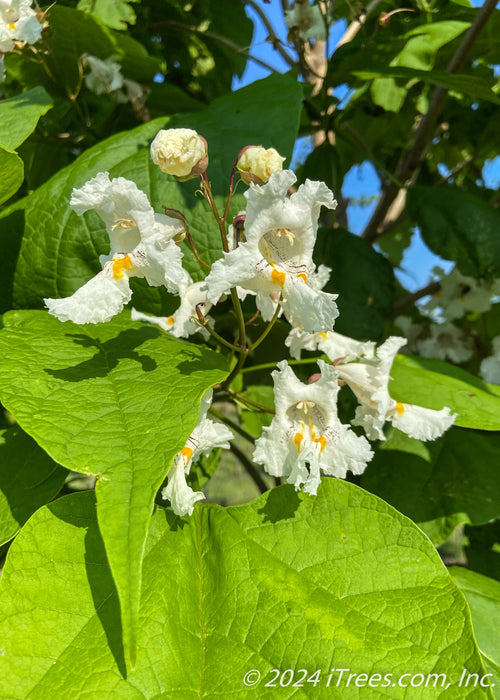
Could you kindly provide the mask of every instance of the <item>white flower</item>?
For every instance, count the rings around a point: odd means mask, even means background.
[[[415,323],[409,316],[399,316],[394,319],[394,325],[401,330],[402,333],[406,338],[408,342],[406,348],[409,352],[416,352],[416,342],[422,335],[426,326],[421,323]]]
[[[348,337],[333,331],[310,334],[298,328],[294,328],[289,334],[285,341],[285,345],[290,348],[290,355],[299,361],[302,350],[314,351],[318,349],[334,361],[340,359],[344,362],[350,362],[363,357],[374,357],[376,344],[371,341],[361,342]]]
[[[196,307],[200,310],[209,323],[213,325],[213,319],[206,317],[212,306],[206,299],[206,291],[200,291],[205,282],[198,282],[193,284],[191,280],[186,288],[180,290],[180,296],[181,302],[179,308],[171,315],[167,317],[157,317],[144,314],[132,308],[131,314],[132,320],[146,321],[157,325],[166,331],[179,338],[186,338],[198,331],[206,340],[210,334],[205,328],[191,319],[197,318]]]
[[[70,205],[79,216],[90,209],[95,210],[105,224],[110,240],[110,253],[99,257],[103,270],[73,295],[62,300],[46,299],[46,305],[51,313],[62,320],[72,320],[77,323],[95,323],[107,321],[122,309],[130,299],[129,277],[144,277],[151,286],[165,286],[169,291],[174,293],[184,286],[189,278],[181,266],[182,253],[173,239],[184,226],[179,220],[154,212],[146,196],[134,183],[123,178],[110,179],[108,173],[100,173],[81,188],[73,190]]]
[[[162,498],[170,501],[173,510],[178,516],[191,515],[195,504],[199,500],[205,499],[202,492],[195,492],[187,485],[186,476],[190,470],[191,466],[201,455],[208,456],[213,449],[218,447],[229,448],[229,441],[234,437],[232,433],[225,425],[211,421],[206,416],[212,400],[212,392],[210,388],[202,398],[199,419],[193,431],[189,437],[183,449],[175,456],[173,464],[168,474],[168,484],[162,491]]]
[[[61,321],[72,321],[78,324],[92,323],[96,324],[110,320],[113,316],[121,312],[130,299],[132,294],[129,284],[129,278],[134,271],[134,265],[132,261],[132,255],[118,256],[114,259],[105,263],[103,270],[76,291],[72,296],[59,299],[44,299],[46,306],[51,314]]]
[[[493,384],[500,385],[500,335],[497,336],[492,339],[492,348],[493,354],[490,356],[483,359],[481,363],[479,374],[486,382]]]
[[[162,171],[182,179],[201,174],[205,171],[208,164],[207,147],[206,141],[195,130],[183,128],[160,130],[151,144],[151,157],[154,163],[159,166]]]
[[[38,20],[36,13],[31,6],[31,0],[0,0],[0,52],[5,53],[13,49],[15,41],[25,42],[29,44],[33,44],[40,39],[42,32],[42,26]]]
[[[285,20],[289,29],[297,31],[300,38],[304,41],[312,39],[321,40],[325,40],[326,36],[325,23],[318,5],[311,5],[309,0],[296,0],[293,6],[290,10],[285,11]]]
[[[306,385],[299,381],[285,360],[277,364],[278,370],[273,372],[276,414],[269,427],[264,428],[264,435],[257,440],[253,458],[256,463],[262,464],[269,474],[286,478],[288,483],[293,483],[297,491],[303,483],[305,492],[315,494],[319,485],[321,472],[344,479],[348,470],[356,474],[362,473],[373,454],[366,439],[355,435],[349,427],[340,423],[337,414],[338,375],[334,368],[319,360],[321,378],[313,383]]]
[[[123,77],[120,64],[109,57],[104,60],[84,53],[81,58],[83,65],[88,67],[90,71],[85,77],[85,83],[88,89],[97,95],[109,94],[116,103],[123,103],[130,102],[133,104],[137,101],[141,101],[144,97],[144,92],[142,86],[136,82]]]
[[[462,275],[456,266],[447,276],[441,268],[437,267],[432,271],[440,277],[440,289],[422,308],[428,312],[440,307],[442,317],[449,321],[460,318],[469,312],[484,313],[490,309],[492,297],[500,295],[500,279],[489,282],[482,280],[477,280],[472,277]]]
[[[282,165],[285,159],[273,148],[266,149],[261,146],[248,146],[241,151],[237,160],[236,168],[240,174],[243,181],[247,184],[253,182],[256,184],[263,184],[267,182],[272,174],[282,171]]]
[[[286,197],[289,188],[296,180],[294,172],[287,170],[270,176],[268,184],[260,186],[251,184],[245,195],[248,201],[245,225],[246,241],[214,263],[206,280],[208,301],[215,303],[233,287],[239,286],[256,293],[256,303],[265,321],[271,320],[275,307],[276,297],[281,293],[281,306],[292,324],[311,332],[331,330],[338,311],[335,303],[336,295],[317,290],[317,283],[311,281],[315,274],[312,252],[316,240],[318,216],[322,205],[332,209],[337,205],[325,183],[307,181],[290,198]]]
[[[422,440],[434,440],[445,432],[454,422],[456,414],[450,415],[450,410],[446,407],[438,411],[395,401],[389,394],[388,386],[390,378],[389,374],[396,354],[406,342],[405,338],[391,337],[379,347],[376,357],[362,359],[357,362],[336,365],[340,378],[347,383],[361,404],[357,409],[353,425],[362,425],[369,439],[386,439],[382,429],[386,421],[390,421],[392,425],[412,437]]]
[[[468,361],[474,355],[474,349],[471,338],[466,336],[463,330],[450,322],[446,322],[441,324],[433,323],[429,326],[430,337],[425,339],[416,341],[417,352],[424,357],[444,360],[449,359],[453,362],[460,363]]]
[[[84,55],[82,58],[83,63],[89,67],[90,71],[85,77],[85,83],[88,89],[95,93],[96,95],[109,94],[119,90],[123,87],[124,82],[120,64],[115,61],[110,57],[103,60],[91,55]]]

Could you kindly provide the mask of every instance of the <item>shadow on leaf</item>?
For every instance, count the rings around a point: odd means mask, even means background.
[[[94,356],[72,367],[57,370],[49,369],[43,370],[48,374],[64,381],[77,382],[91,378],[107,376],[118,364],[121,359],[131,359],[140,363],[144,372],[149,372],[158,368],[155,360],[147,355],[139,355],[136,349],[145,342],[161,335],[160,330],[149,327],[136,329],[128,329],[120,332],[115,338],[102,342],[83,334],[67,334],[68,338],[73,338],[75,343],[85,347],[95,347],[97,352]]]

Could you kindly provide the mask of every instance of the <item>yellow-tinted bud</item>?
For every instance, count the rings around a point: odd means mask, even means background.
[[[154,163],[158,165],[163,172],[170,174],[183,181],[203,174],[208,166],[207,141],[195,131],[191,129],[178,128],[174,129],[160,130],[151,144],[151,156]]]
[[[266,149],[261,146],[246,146],[239,154],[236,167],[243,181],[247,184],[253,183],[260,185],[266,183],[272,174],[282,171],[282,165],[285,159],[273,148]]]

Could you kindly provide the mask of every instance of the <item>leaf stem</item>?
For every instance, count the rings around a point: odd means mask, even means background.
[[[278,299],[277,307],[271,320],[264,331],[258,339],[249,347],[248,351],[249,353],[259,346],[267,336],[273,327],[275,323],[279,316],[281,310],[281,306]]]
[[[276,368],[276,362],[269,362],[244,368],[240,371],[243,373],[248,373],[268,369],[272,369]],[[316,363],[318,358],[316,357],[314,358],[307,358],[299,360],[289,360],[288,363],[290,366],[311,364]]]

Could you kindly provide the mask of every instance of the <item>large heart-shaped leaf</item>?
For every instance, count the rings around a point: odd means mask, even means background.
[[[0,104],[0,144],[6,148],[11,150],[16,148],[28,138],[35,128],[40,117],[46,113],[52,106],[52,100],[43,87],[39,86],[8,99],[2,100]]]
[[[410,216],[420,227],[424,241],[434,253],[446,259],[455,261],[462,274],[474,276],[500,276],[500,240],[498,233],[500,226],[500,213],[489,203],[475,195],[455,187],[450,186],[445,189],[438,189],[430,187],[419,187],[409,188],[407,198],[407,208]]]
[[[183,446],[198,418],[201,395],[212,385],[225,377],[229,370],[222,356],[200,347],[180,341],[151,326],[131,322],[123,315],[99,326],[77,326],[69,322],[64,324],[42,311],[11,312],[4,317],[5,328],[0,331],[0,396],[2,402],[23,428],[60,464],[69,469],[98,475],[97,487],[98,516],[107,554],[119,594],[123,619],[123,631],[128,653],[133,661],[141,579],[141,559],[155,495],[170,467],[174,456]]]
[[[393,430],[387,441],[382,443],[361,479],[362,486],[385,500],[418,523],[436,545],[442,543],[459,523],[484,524],[500,516],[500,482],[498,478],[498,465],[500,461],[500,433],[467,430],[453,427],[435,442],[424,443],[411,438],[397,430]]]
[[[485,667],[489,674],[490,682],[494,687],[494,694],[496,698],[500,698],[500,647],[498,633],[500,622],[500,582],[494,580],[475,572],[458,567],[453,567],[450,571],[456,584],[462,591],[465,596],[470,607],[474,631],[483,659]]]
[[[464,666],[471,673],[484,674],[466,604],[429,541],[412,523],[375,497],[346,482],[326,478],[315,497],[296,493],[291,486],[276,488],[248,505],[223,509],[214,505],[198,506],[191,518],[180,519],[160,509],[153,516],[144,561],[144,578],[136,670],[126,675],[121,644],[117,600],[97,527],[93,496],[89,493],[67,496],[40,510],[25,527],[11,549],[1,585],[3,606],[9,617],[1,623],[0,693],[42,699],[63,693],[74,700],[113,697],[134,700],[160,698],[318,698],[438,700],[444,698],[492,699],[489,689],[456,687]],[[270,686],[277,674],[272,668],[287,673]],[[347,684],[347,673],[355,674]]]

